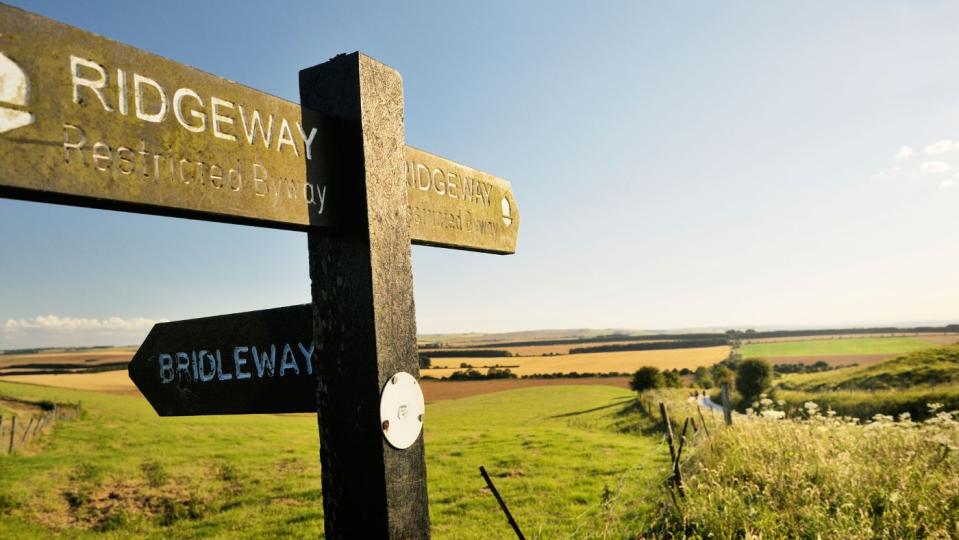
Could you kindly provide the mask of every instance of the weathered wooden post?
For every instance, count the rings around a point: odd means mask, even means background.
[[[503,499],[486,471],[484,466],[480,466],[479,468],[481,475],[484,479],[506,517],[508,522],[519,540],[525,540],[525,537],[510,511],[506,503]]]
[[[11,429],[10,433],[8,450],[8,454],[12,454],[14,449],[15,436],[16,428],[16,415],[13,415],[11,421]]]
[[[671,458],[671,463],[675,462],[676,458],[676,453],[674,443],[674,438],[672,429],[666,406],[664,402],[660,402],[660,411],[662,420],[664,423],[664,429],[668,444]]]
[[[380,419],[380,391],[399,371],[418,376],[409,219],[406,204],[406,186],[396,180],[403,177],[404,130],[402,81],[398,72],[359,53],[338,57],[300,73],[301,101],[306,108],[343,120],[347,129],[338,147],[324,147],[325,159],[339,161],[340,181],[346,183],[346,215],[356,216],[352,224],[337,235],[309,233],[308,240],[312,286],[314,335],[318,350],[320,379],[317,400],[326,538],[429,538],[430,532],[423,438],[404,450],[392,447],[383,437],[390,425]]]
[[[503,254],[514,253],[520,220],[510,182],[408,146],[404,144],[402,80],[397,72],[361,54],[342,55],[300,73],[302,106],[0,3],[0,33],[4,38],[5,85],[16,91],[18,100],[0,120],[0,196],[308,232],[312,304],[155,325],[129,365],[130,377],[160,415],[238,414],[318,411],[326,535],[330,538],[425,538],[430,536],[422,430],[425,408],[419,387],[410,243]],[[185,118],[180,96],[210,107],[208,112],[194,110]],[[137,86],[141,77],[153,89],[144,103]],[[59,416],[71,419],[80,413],[80,404]]]
[[[679,446],[675,458],[673,465],[673,471],[674,481],[677,487],[677,489],[681,497],[685,497],[680,463],[682,454],[685,444],[687,430],[691,419],[687,418],[684,423],[680,438]]]
[[[732,425],[732,413],[729,396],[729,389],[728,384],[723,384],[721,387],[721,398],[723,410],[724,419],[726,426]]]
[[[710,437],[710,436],[707,424],[704,417],[702,413],[701,407],[697,404],[697,411],[700,418],[703,429],[707,436],[707,438]]]
[[[27,437],[29,434],[35,420],[35,416],[31,414],[30,419],[21,437],[20,442],[21,445],[25,444]]]

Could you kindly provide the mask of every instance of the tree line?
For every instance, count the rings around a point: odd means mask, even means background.
[[[593,347],[571,348],[568,354],[612,352],[650,350],[680,349],[693,348],[702,348],[719,346],[723,346],[729,343],[725,337],[720,338],[704,339],[699,339],[676,341],[669,341],[642,343],[633,343],[602,345]]]

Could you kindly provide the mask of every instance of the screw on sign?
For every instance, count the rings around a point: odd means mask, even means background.
[[[325,529],[327,538],[426,538],[430,536],[422,430],[425,408],[419,384],[410,243],[503,254],[514,253],[520,220],[509,182],[404,144],[402,80],[396,71],[362,54],[341,55],[299,73],[301,106],[123,44],[0,3],[0,197],[307,231],[312,302],[305,305],[156,325],[130,365],[129,374],[160,415],[318,411]]]

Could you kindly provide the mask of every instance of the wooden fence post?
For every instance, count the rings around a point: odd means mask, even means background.
[[[16,427],[16,415],[13,415],[11,422],[11,428],[9,441],[8,454],[12,454],[14,447],[14,442]]]
[[[680,464],[681,456],[684,448],[686,437],[687,429],[691,420],[687,417],[684,424],[674,464],[674,481],[681,497],[685,497]]]
[[[675,462],[676,456],[673,433],[667,410],[666,406],[664,402],[660,402],[660,411],[662,419],[665,425],[665,433],[667,440],[671,457],[671,462]]]
[[[701,420],[704,432],[706,433],[707,437],[710,437],[706,421],[702,413],[701,407],[697,404],[697,411]]]
[[[501,508],[505,515],[510,525],[513,529],[519,540],[526,540],[518,524],[513,517],[506,504],[499,493],[488,474],[484,466],[480,466],[480,472]]]
[[[21,437],[20,443],[21,445],[25,444],[26,439],[35,420],[35,416],[31,414],[30,420],[26,427]]]
[[[732,425],[732,412],[729,397],[729,389],[728,384],[723,384],[721,388],[721,394],[724,419],[726,426]]]

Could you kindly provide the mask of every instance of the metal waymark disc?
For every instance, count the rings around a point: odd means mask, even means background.
[[[382,430],[387,441],[390,445],[398,449],[405,449],[410,447],[418,438],[422,428],[425,411],[425,400],[420,386],[415,378],[411,374],[404,372],[398,372],[386,382],[381,394],[380,409],[380,417]]]

